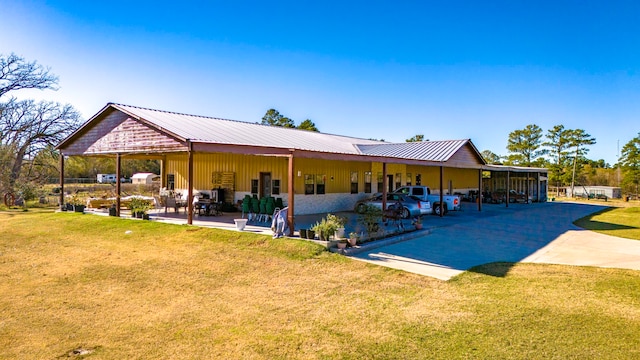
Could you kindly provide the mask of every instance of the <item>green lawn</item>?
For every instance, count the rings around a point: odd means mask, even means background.
[[[94,351],[87,357],[98,359],[296,359],[640,359],[640,272],[624,270],[529,264],[491,264],[465,273],[448,282],[371,265],[327,252],[311,243],[236,232],[69,213],[37,211],[0,213],[0,359],[54,359],[80,348]],[[485,275],[507,273],[504,277]]]
[[[640,240],[640,207],[628,207],[624,208],[609,208],[605,210],[577,220],[574,224],[583,228],[601,233],[624,238]]]

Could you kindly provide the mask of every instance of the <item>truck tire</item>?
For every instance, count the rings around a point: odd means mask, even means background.
[[[434,214],[438,216],[440,216],[440,207],[439,203],[435,205],[434,210]],[[443,206],[444,210],[444,214],[446,214],[448,211],[447,206],[445,203]]]

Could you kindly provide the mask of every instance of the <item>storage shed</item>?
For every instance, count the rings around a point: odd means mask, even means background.
[[[151,184],[154,180],[158,181],[160,179],[160,175],[152,173],[135,173],[131,178],[133,184]]]

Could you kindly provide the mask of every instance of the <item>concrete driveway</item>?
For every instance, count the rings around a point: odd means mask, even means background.
[[[513,204],[508,208],[496,205],[483,206],[483,211],[469,210],[462,212],[451,212],[444,217],[426,217],[424,223],[428,229],[423,236],[353,254],[354,258],[380,265],[447,280],[472,267],[493,262],[524,262],[608,267],[640,270],[640,241],[624,239],[600,234],[575,227],[572,222],[582,217],[606,208],[598,204],[551,203]]]

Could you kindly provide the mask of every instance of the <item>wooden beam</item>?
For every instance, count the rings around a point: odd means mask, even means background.
[[[193,153],[191,144],[188,140],[190,150],[188,153],[188,193],[187,202],[188,224],[192,226],[193,220],[193,163]]]
[[[441,164],[439,167],[439,201],[440,215],[438,216],[443,217],[444,215],[444,168]]]
[[[289,236],[293,236],[295,223],[294,220],[295,219],[294,214],[295,182],[295,170],[294,155],[292,151],[288,159],[288,204],[287,221],[289,229]]]
[[[59,200],[60,210],[66,209],[64,190],[64,155],[61,150],[60,153],[60,184],[60,191]]]
[[[482,197],[483,177],[483,170],[481,169],[479,170],[479,174],[478,185],[479,183],[478,190],[478,195],[477,199],[478,205],[478,211],[481,211],[482,209]]]
[[[116,154],[116,216],[120,218],[121,194],[121,180],[120,182],[121,176],[121,156],[118,152],[118,154]]]
[[[507,173],[506,184],[506,192],[505,197],[506,199],[505,204],[506,202],[506,206],[508,209],[510,198],[510,193],[509,195],[510,189],[510,172],[508,169]]]
[[[382,163],[383,175],[383,179],[382,200],[382,205],[383,213],[385,209],[386,211],[386,206],[387,192],[388,186],[387,169],[386,165],[388,165],[384,162]]]

